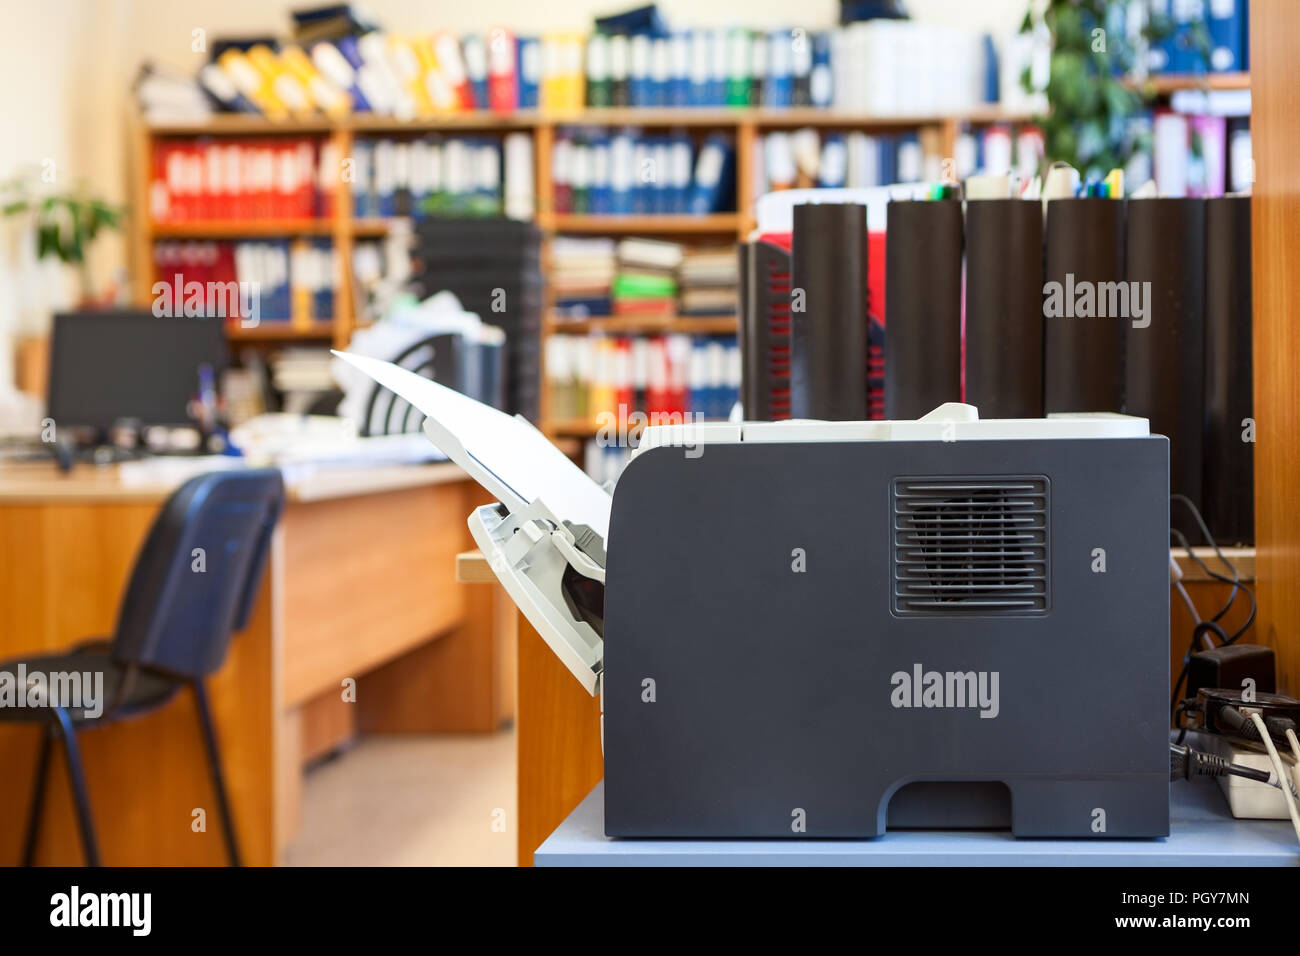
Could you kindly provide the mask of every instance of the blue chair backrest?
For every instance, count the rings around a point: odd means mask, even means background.
[[[274,527],[284,505],[284,485],[279,471],[271,469],[207,473],[190,479],[172,494],[159,513],[138,556],[120,610],[112,657],[122,664],[136,664],[190,679],[205,677],[222,667],[232,634],[246,626],[260,583]]]

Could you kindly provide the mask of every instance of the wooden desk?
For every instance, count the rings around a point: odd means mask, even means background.
[[[599,699],[589,696],[552,653],[521,613],[517,619],[518,689],[516,716],[517,756],[517,859],[519,866],[532,866],[534,852],[589,794],[603,776]],[[1220,608],[1232,588],[1209,577],[1180,550],[1173,555],[1184,575],[1184,585],[1203,616],[1209,616]],[[1194,622],[1180,599],[1171,598],[1171,679],[1178,674]],[[458,556],[457,578],[464,581],[495,580],[486,559],[476,551]],[[1243,581],[1254,581],[1254,549],[1223,549]],[[1250,602],[1240,597],[1223,623],[1232,630],[1244,622]],[[1196,548],[1195,552],[1211,570],[1226,574],[1227,570],[1209,548]]]
[[[486,498],[454,464],[324,471],[293,480],[251,624],[233,640],[226,664],[209,685],[244,860],[254,864],[274,864],[296,829],[302,766],[358,731],[487,731],[509,718],[513,708],[513,647],[508,632],[493,625],[493,590],[462,587],[454,579],[455,555],[470,545],[465,516]],[[129,480],[115,469],[84,466],[63,477],[48,464],[0,466],[0,658],[55,651],[90,637],[111,635],[127,576],[159,505],[180,480]],[[226,860],[192,697],[186,691],[155,714],[88,732],[82,745],[102,858],[106,865],[224,864]],[[0,726],[0,811],[0,863],[16,862],[20,855],[38,739],[34,726]],[[63,762],[54,760],[38,857],[42,864],[82,863]],[[207,832],[192,831],[193,810],[206,810]],[[347,679],[356,680],[355,704],[342,699]]]

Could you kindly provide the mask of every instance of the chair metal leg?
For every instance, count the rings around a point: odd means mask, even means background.
[[[42,737],[38,754],[22,860],[22,866],[29,867],[34,865],[40,825],[42,819],[49,762],[54,732],[54,727],[42,727]]]
[[[230,864],[236,868],[242,865],[239,852],[232,811],[226,789],[216,734],[204,685],[201,680],[194,680],[192,684],[195,696],[208,757],[212,783],[215,790],[222,819]]]
[[[76,732],[71,720],[63,708],[53,708],[61,726],[63,743],[70,781],[73,791],[74,799],[86,862],[88,867],[99,867],[100,863],[83,766]]]

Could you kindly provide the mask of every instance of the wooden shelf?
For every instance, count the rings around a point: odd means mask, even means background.
[[[1254,582],[1256,574],[1256,551],[1254,547],[1221,547],[1222,554],[1234,565],[1241,582]],[[1214,580],[1193,560],[1189,557],[1185,549],[1180,547],[1171,549],[1171,553],[1183,574],[1183,580],[1201,582]],[[1193,552],[1210,570],[1230,578],[1231,572],[1210,547],[1193,547]]]
[[[690,233],[735,234],[740,226],[740,216],[736,213],[723,213],[699,216],[685,215],[609,215],[555,214],[538,215],[539,223],[544,231],[605,234],[658,233],[677,234]]]
[[[314,236],[327,237],[334,234],[336,224],[329,217],[307,220],[286,219],[270,220],[218,221],[155,223],[149,227],[154,239],[230,239],[299,236]],[[353,235],[364,237],[383,237],[393,228],[395,218],[366,218],[351,220],[347,227]]]
[[[329,218],[314,219],[284,219],[225,221],[203,221],[168,223],[154,223],[149,227],[154,238],[199,239],[230,239],[276,237],[301,235],[310,236],[328,236],[333,234],[334,224]]]
[[[1131,84],[1135,88],[1158,95],[1166,95],[1183,90],[1250,90],[1250,74],[1246,72],[1227,73],[1181,74],[1157,74]]]
[[[1001,122],[1024,122],[1033,118],[1029,113],[1005,111],[994,103],[959,114],[932,115],[884,114],[868,114],[812,108],[771,109],[750,111],[749,119],[759,129],[806,127],[899,129],[923,126],[939,126],[949,123],[987,124]]]
[[[330,133],[339,128],[339,124],[323,116],[301,119],[273,120],[257,114],[233,113],[217,113],[205,119],[188,122],[164,123],[145,127],[149,135],[161,137],[165,136],[276,135],[324,134]]]
[[[252,114],[216,114],[199,121],[150,124],[133,121],[133,202],[140,209],[148,209],[155,142],[171,138],[306,136],[330,145],[342,156],[352,155],[356,138],[481,131],[488,135],[521,131],[533,141],[533,185],[540,204],[533,221],[546,241],[558,234],[609,236],[643,235],[693,241],[734,241],[747,235],[754,224],[752,213],[743,209],[751,195],[754,147],[763,132],[801,128],[887,130],[918,129],[940,155],[951,155],[961,126],[1030,120],[990,104],[960,114],[886,115],[808,108],[592,108],[568,113],[521,111],[507,114],[479,111],[403,120],[363,113],[336,119],[319,116],[274,121]],[[688,129],[696,136],[715,129],[733,137],[737,148],[735,201],[741,211],[708,215],[626,215],[555,214],[548,206],[551,186],[550,161],[557,130],[568,126]],[[230,341],[271,343],[329,341],[343,347],[358,324],[350,262],[358,240],[389,236],[396,219],[355,217],[352,185],[343,181],[336,189],[337,208],[330,217],[249,221],[150,222],[146,216],[137,218],[130,234],[134,300],[145,306],[149,301],[155,241],[164,240],[209,240],[331,238],[344,265],[333,320],[295,329],[290,323],[266,323],[255,329],[230,328]],[[733,317],[633,316],[571,321],[553,315],[538,338],[555,332],[633,334],[737,334],[739,325]],[[588,423],[560,423],[557,439],[566,431],[570,443],[594,431]]]
[[[237,324],[227,324],[226,329],[227,338],[233,341],[261,341],[278,342],[330,340],[333,335],[333,323],[328,320],[314,320],[310,326],[294,326],[291,322],[282,320],[263,320],[256,327],[244,328]]]
[[[549,436],[576,438],[592,437],[596,434],[598,427],[594,419],[584,419],[577,419],[544,421],[541,430]]]
[[[469,112],[402,120],[391,117],[366,114],[357,114],[337,125],[359,134],[418,134],[430,131],[480,130],[487,131],[498,129],[527,129],[538,125],[545,120],[537,111],[518,111],[507,114],[488,111],[473,111]]]
[[[735,334],[739,328],[737,316],[721,316],[697,317],[664,315],[660,316],[613,316],[584,319],[571,319],[560,316],[552,316],[548,321],[546,332],[579,334],[597,332],[616,334]]]
[[[994,103],[958,113],[926,114],[877,114],[807,107],[774,108],[754,107],[591,108],[571,113],[547,113],[531,110],[503,113],[477,111],[403,120],[361,113],[339,120],[317,117],[276,121],[252,114],[216,114],[204,120],[148,126],[149,133],[156,136],[324,134],[343,130],[359,134],[416,134],[435,131],[476,130],[527,130],[542,126],[615,126],[716,128],[751,124],[760,128],[786,128],[800,126],[890,128],[936,125],[957,120],[978,123],[1028,120],[1028,114],[1008,113]],[[1210,74],[1214,83],[1232,83],[1240,74]],[[1202,77],[1165,77],[1192,85]],[[1244,88],[1228,85],[1210,88]]]
[[[390,218],[367,218],[363,219],[353,219],[351,229],[354,235],[366,237],[381,237],[387,235],[393,225],[394,220]]]

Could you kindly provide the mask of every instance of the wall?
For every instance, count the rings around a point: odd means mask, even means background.
[[[56,190],[70,189],[80,183],[104,198],[120,202],[125,191],[124,148],[120,121],[128,94],[122,79],[126,4],[110,0],[45,0],[41,3],[14,4],[6,7],[6,49],[0,59],[0,89],[4,98],[0,116],[0,180],[7,180],[23,170],[52,170]],[[36,262],[34,237],[26,221],[0,220],[0,397],[11,380],[12,339],[45,332],[50,311],[74,304],[78,290],[72,272],[56,264]],[[122,262],[124,244],[112,236],[96,248],[90,262],[97,281],[103,283]]]

